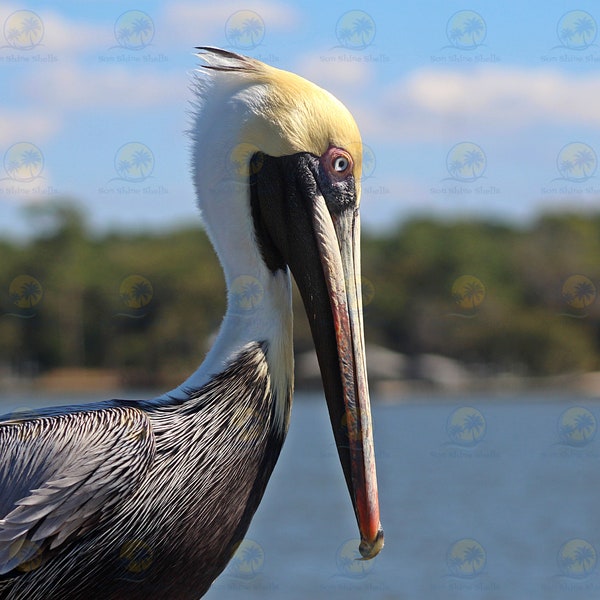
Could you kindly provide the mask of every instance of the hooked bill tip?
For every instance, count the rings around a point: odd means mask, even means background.
[[[362,558],[357,560],[368,560],[372,559],[380,552],[384,545],[384,532],[380,527],[374,540],[370,541],[362,539],[359,547],[359,551],[362,557]]]

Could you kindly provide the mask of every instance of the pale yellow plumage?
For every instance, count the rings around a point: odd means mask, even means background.
[[[362,144],[359,130],[350,112],[335,96],[311,82],[293,73],[279,69],[248,57],[224,58],[210,54],[202,56],[213,69],[230,71],[233,77],[242,78],[248,82],[248,88],[255,86],[263,89],[253,97],[256,105],[253,119],[249,119],[241,128],[239,142],[252,145],[271,156],[280,156],[303,152],[309,152],[320,157],[330,146],[340,147],[350,153],[354,162],[354,176],[358,188],[362,169]]]

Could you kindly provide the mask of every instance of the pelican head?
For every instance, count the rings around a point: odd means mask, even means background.
[[[373,558],[383,546],[383,534],[380,523],[370,408],[365,361],[360,273],[359,215],[362,144],[358,127],[347,108],[331,94],[299,76],[221,49],[199,47],[206,71],[196,80],[198,104],[193,130],[193,173],[199,204],[208,233],[223,265],[229,296],[228,312],[215,344],[199,371],[184,384],[182,390],[193,389],[222,368],[227,359],[246,342],[260,340],[266,344],[271,383],[276,397],[275,421],[283,437],[287,428],[293,383],[293,366],[291,334],[291,272],[300,291],[312,331],[337,449],[356,515],[361,538],[360,551],[364,558]],[[249,310],[240,308],[236,290],[239,281],[253,282],[255,298]]]

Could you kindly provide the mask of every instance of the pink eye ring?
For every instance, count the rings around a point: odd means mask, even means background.
[[[343,173],[349,168],[350,164],[349,160],[346,156],[340,155],[332,159],[332,164],[333,170],[339,173]]]
[[[323,166],[336,178],[343,178],[352,172],[353,166],[353,161],[351,155],[343,149],[331,146],[321,158]]]

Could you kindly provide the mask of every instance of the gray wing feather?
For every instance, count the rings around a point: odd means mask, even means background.
[[[107,518],[118,502],[136,490],[154,459],[154,438],[148,417],[141,410],[131,407],[110,407],[28,419],[0,422],[0,575],[19,567],[24,568],[29,561],[35,560],[69,540],[76,538]]]

